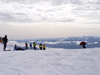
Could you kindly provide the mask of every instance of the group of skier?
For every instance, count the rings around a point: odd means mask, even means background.
[[[3,43],[4,47],[3,50],[6,51],[7,43],[8,42],[7,35],[4,36],[6,37],[0,37],[0,43]],[[28,49],[28,45],[26,41],[25,46],[25,48],[18,47],[15,43],[14,50],[27,50]],[[46,50],[46,47],[44,43],[42,47],[42,44],[39,44],[39,50]],[[33,48],[35,51],[36,49],[36,45],[38,45],[34,42],[33,44],[34,45],[32,45],[32,43],[29,44],[31,50],[32,48],[32,46],[34,47]]]
[[[40,42],[39,47],[39,49],[42,50],[46,50],[46,47],[44,43],[42,47],[42,44]],[[32,46],[34,47],[33,48],[35,51],[36,49],[36,45],[38,45],[34,42],[33,44],[34,45],[32,45],[32,43],[29,44],[31,50],[32,48]],[[26,51],[28,49],[28,45],[26,41],[25,46]]]
[[[34,41],[33,46],[35,51],[36,49],[36,45],[37,45]],[[25,46],[26,51],[28,49],[28,45],[26,41]],[[32,43],[29,44],[30,48],[31,50],[32,48]]]
[[[4,45],[4,46],[3,50],[6,51],[7,43],[8,42],[7,35],[4,36],[6,37],[0,37],[0,43],[3,43]],[[26,49],[27,50],[28,49],[28,45],[26,41],[25,45],[25,49],[23,48],[17,47],[17,45],[15,43],[14,50],[25,50]],[[46,47],[44,43],[43,46],[40,42],[39,46],[39,50],[46,50]],[[29,44],[30,48],[31,50],[32,48],[32,45],[34,49],[35,51],[36,49],[36,45],[37,45],[34,41],[33,45],[32,44],[32,43]],[[80,45],[81,46],[84,48],[86,48],[85,44],[86,46],[86,42],[81,42]]]
[[[44,43],[42,47],[42,44],[39,44],[39,49],[41,50],[45,50],[46,49],[46,45]]]

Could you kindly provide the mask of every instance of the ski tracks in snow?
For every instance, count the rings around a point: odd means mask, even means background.
[[[36,51],[29,50],[27,51],[21,51],[5,52],[0,52],[0,75],[13,75],[11,74],[16,75],[99,75],[100,73],[100,66],[99,62],[100,60],[99,53],[100,55],[99,48],[97,51],[93,50],[94,51],[87,49],[89,50],[56,50]]]

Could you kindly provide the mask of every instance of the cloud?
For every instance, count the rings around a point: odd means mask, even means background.
[[[15,3],[28,4],[34,4],[41,3],[48,2],[54,5],[69,4],[67,3],[78,4],[80,5],[81,3],[81,5],[84,4],[100,4],[100,0],[8,0],[10,1],[6,0],[0,0],[2,2],[9,3],[13,3],[17,2]]]
[[[9,21],[10,21],[14,19],[14,18],[11,14],[7,13],[4,13],[0,12],[0,21],[6,21],[4,22]]]
[[[100,13],[95,11],[96,12],[92,12],[87,14],[81,15],[81,17],[87,18],[88,21],[85,22],[88,24],[100,24]]]
[[[22,13],[11,13],[3,12],[5,13],[1,12],[0,13],[0,21],[3,22],[31,22],[32,20],[28,18],[26,18],[26,15]]]
[[[6,0],[1,0],[1,2],[8,3],[14,3],[27,4],[34,4],[42,2],[49,2],[46,0],[8,0],[10,1]]]
[[[0,8],[1,6],[0,12],[1,10],[0,15],[0,19],[1,21],[14,22],[75,22],[77,19],[82,18],[90,19],[91,17],[91,19],[95,18],[99,20],[100,19],[95,17],[99,16],[100,16],[100,15],[95,15],[98,14],[100,11],[100,5],[99,7],[100,1],[98,0],[83,0],[85,1],[81,0],[23,0],[25,1],[21,0],[1,0],[0,3]],[[95,14],[94,16],[90,16],[94,14]],[[97,11],[94,13],[92,12]],[[9,6],[9,10],[8,8]],[[81,20],[80,22],[82,22]]]
[[[0,13],[1,19],[0,17],[1,21],[5,21],[9,22],[7,21],[12,22],[70,22],[74,21],[74,18],[67,16],[65,16],[69,14],[69,11],[66,15],[66,9],[65,11],[66,7],[67,6],[52,6],[48,4],[42,5],[43,4],[37,5],[32,5],[18,4],[6,4],[2,7],[4,8],[0,10],[3,12]],[[9,9],[5,8],[8,7],[9,7]],[[67,11],[69,10],[67,7]]]

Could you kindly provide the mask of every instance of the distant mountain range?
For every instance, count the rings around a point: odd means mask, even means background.
[[[85,41],[87,43],[86,46],[87,48],[91,48],[100,47],[100,37],[90,36],[85,36],[81,37],[75,37],[61,38],[55,38],[41,39],[33,39],[19,40],[9,40],[10,44],[12,43],[13,44],[18,44],[20,46],[24,46],[24,42],[25,44],[27,41],[28,45],[30,43],[36,42],[38,46],[40,43],[45,44],[46,44],[46,47],[53,48],[58,48],[71,49],[80,49],[81,48],[79,44],[81,43],[79,42]]]

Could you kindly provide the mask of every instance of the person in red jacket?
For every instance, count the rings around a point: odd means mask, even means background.
[[[25,43],[26,51],[28,48],[28,46],[27,42]]]
[[[84,48],[86,48],[86,45],[85,47],[86,43],[87,42],[81,42],[80,45]]]

